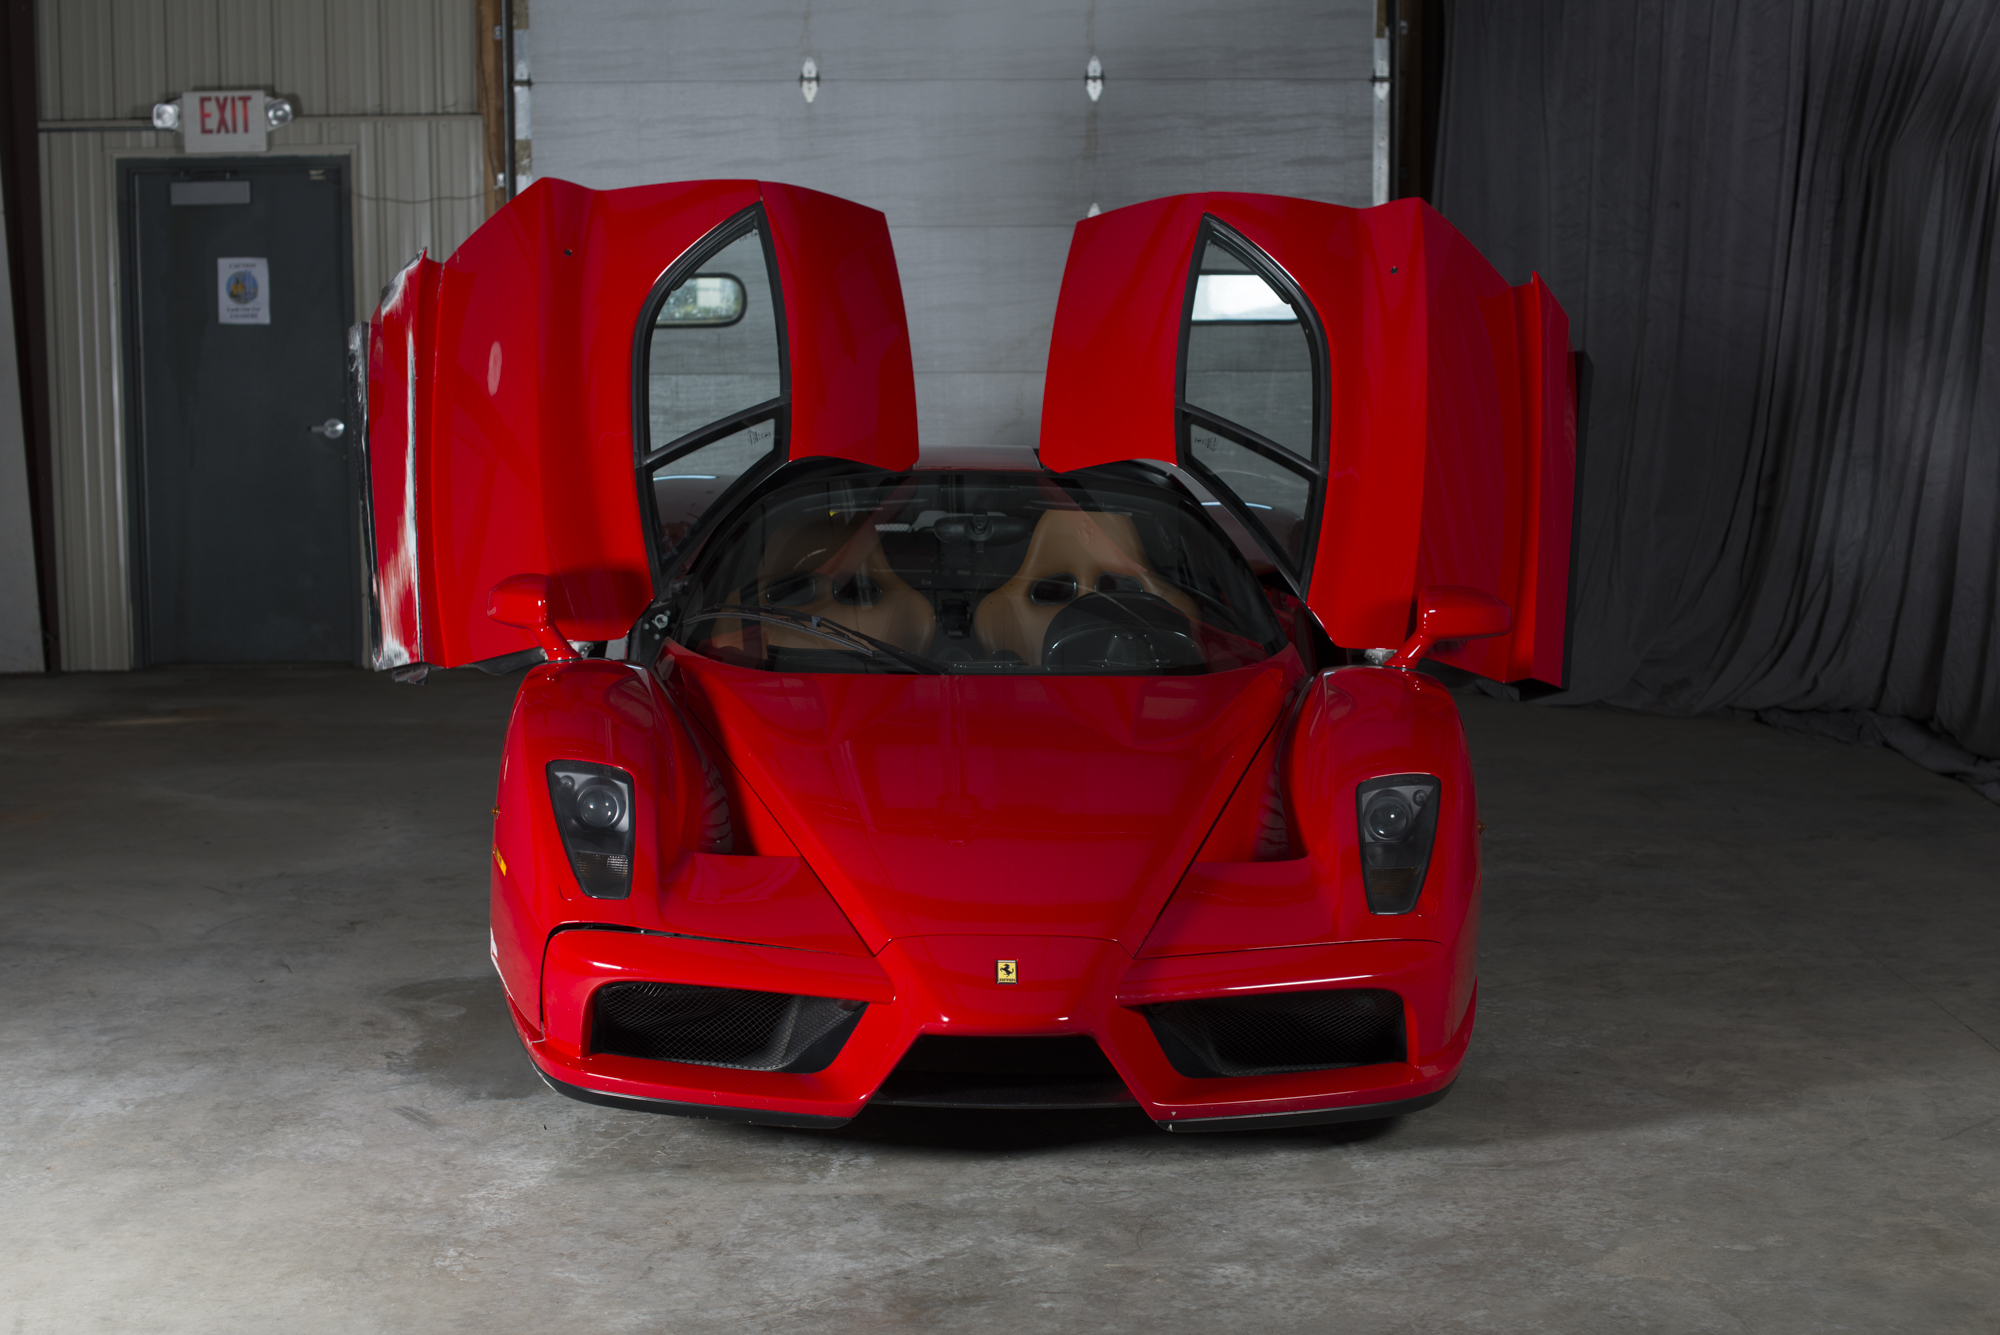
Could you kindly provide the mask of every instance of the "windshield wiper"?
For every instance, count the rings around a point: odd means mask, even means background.
[[[727,619],[752,620],[787,626],[846,646],[874,656],[886,656],[921,674],[938,675],[947,672],[944,667],[924,657],[820,615],[781,608],[764,608],[742,605],[717,605],[692,614],[682,621],[683,627],[704,620]]]

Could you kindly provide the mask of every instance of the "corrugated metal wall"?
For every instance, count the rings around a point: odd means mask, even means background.
[[[198,87],[262,87],[295,100],[301,119],[271,135],[270,152],[344,155],[350,159],[357,315],[371,310],[385,281],[421,248],[448,255],[483,219],[485,174],[477,92],[476,0],[38,0],[39,85],[61,615],[66,670],[123,669],[132,659],[116,176],[120,158],[175,155],[176,136],[105,123],[146,119],[153,103]]]
[[[477,114],[473,0],[42,0],[37,9],[40,117],[45,120],[146,118],[153,103],[189,88],[261,87],[296,100],[305,115]]]
[[[45,655],[27,464],[27,439],[15,325],[10,321],[0,321],[0,674],[38,672],[45,668]],[[13,312],[12,268],[0,268],[0,311]],[[18,222],[0,206],[0,246]]]

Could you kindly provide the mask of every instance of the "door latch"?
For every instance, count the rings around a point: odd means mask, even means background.
[[[337,440],[343,436],[346,430],[346,424],[338,418],[329,418],[324,423],[311,426],[308,430],[315,434],[320,434],[330,441]]]

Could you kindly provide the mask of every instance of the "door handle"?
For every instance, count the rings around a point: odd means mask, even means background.
[[[345,434],[346,424],[340,419],[331,417],[323,423],[309,427],[310,432],[323,435],[329,441],[337,440]]]

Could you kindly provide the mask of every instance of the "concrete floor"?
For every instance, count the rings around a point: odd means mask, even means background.
[[[198,670],[0,681],[0,1332],[174,1331],[1029,1332],[2000,1332],[2000,808],[1899,758],[1736,722],[1533,709],[1462,695],[1490,828],[1480,1028],[1458,1090],[1439,1109],[1388,1125],[1246,1136],[1167,1136],[1136,1117],[868,1115],[837,1134],[739,1127],[599,1109],[550,1095],[528,1073],[485,959],[485,828],[512,680],[443,673],[421,690],[347,670]]]

